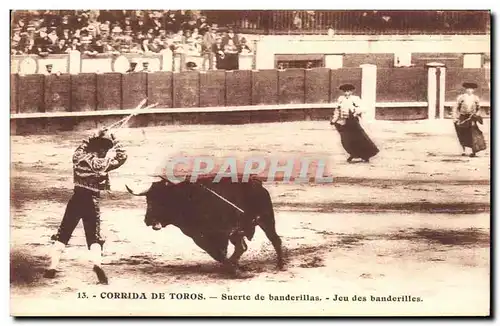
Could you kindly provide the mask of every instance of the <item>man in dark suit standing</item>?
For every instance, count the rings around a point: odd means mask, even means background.
[[[213,58],[214,54],[213,51],[213,47],[216,42],[216,36],[213,31],[211,27],[209,25],[208,29],[203,36],[202,43],[202,50],[203,60],[202,64],[203,70],[207,70],[206,64],[208,60],[208,70],[212,70],[213,68]]]
[[[232,70],[239,70],[239,54],[241,51],[241,49],[238,37],[231,28],[229,29],[227,35],[223,38],[224,51],[226,55],[227,64],[225,69]]]
[[[222,38],[220,37],[216,37],[216,41],[212,48],[213,53],[215,54],[216,62],[216,69],[219,70],[226,70],[227,66],[226,62],[227,60],[226,55],[224,52],[224,48],[222,44]]]

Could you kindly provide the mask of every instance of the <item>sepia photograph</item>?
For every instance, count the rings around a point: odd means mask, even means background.
[[[127,317],[224,317],[488,317],[492,316],[491,261],[491,110],[492,12],[485,10],[198,10],[194,9],[88,10],[10,10],[10,223],[10,315],[15,317],[64,316]]]

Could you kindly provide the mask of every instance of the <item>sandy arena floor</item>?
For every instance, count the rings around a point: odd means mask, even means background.
[[[89,133],[77,132],[46,136],[13,136],[11,162],[11,244],[15,275],[11,281],[11,313],[17,315],[198,315],[255,315],[262,314],[283,315],[312,314],[336,316],[349,315],[487,315],[489,311],[490,233],[490,150],[480,152],[477,158],[463,157],[450,120],[406,122],[374,121],[363,126],[381,150],[368,164],[348,164],[337,133],[327,123],[318,121],[227,126],[171,126],[121,130],[117,135],[126,147],[130,158],[123,167],[111,173],[112,193],[105,195],[101,204],[103,234],[106,238],[104,266],[111,280],[108,286],[97,285],[86,251],[83,228],[79,223],[60,264],[58,278],[50,281],[41,277],[42,269],[47,266],[50,237],[56,230],[72,192],[71,155],[81,139]],[[274,251],[260,228],[240,262],[254,275],[249,279],[230,279],[222,273],[221,267],[174,226],[156,232],[144,225],[145,199],[128,195],[124,184],[148,183],[146,175],[153,172],[161,160],[181,151],[191,154],[227,156],[265,155],[274,156],[327,155],[335,182],[327,185],[303,185],[267,184],[276,210],[277,229],[287,250],[287,271],[276,272]],[[166,300],[101,299],[101,292],[125,292],[166,293]],[[316,295],[321,301],[270,301],[269,295]],[[371,296],[418,296],[421,302],[371,302]],[[170,298],[170,293],[202,293],[203,300],[179,300]],[[222,300],[222,294],[251,294],[252,301]],[[482,129],[489,144],[489,120]],[[332,301],[336,295],[349,297],[347,302]],[[352,301],[354,295],[366,297],[367,301]],[[85,292],[89,299],[78,299],[78,292]],[[255,294],[262,294],[266,301],[255,301]]]

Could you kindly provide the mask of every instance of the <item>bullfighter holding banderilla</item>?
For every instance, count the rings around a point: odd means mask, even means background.
[[[67,205],[63,218],[56,234],[51,237],[54,242],[52,248],[50,265],[44,276],[48,278],[54,278],[60,258],[74,231],[80,219],[82,219],[88,248],[91,254],[91,259],[94,265],[93,269],[101,284],[108,284],[108,279],[101,266],[102,252],[104,241],[100,234],[100,208],[99,204],[101,191],[110,189],[110,185],[108,172],[117,169],[125,163],[127,156],[125,151],[115,137],[105,129],[100,129],[96,134],[87,139],[83,140],[72,156],[74,180],[74,192]]]

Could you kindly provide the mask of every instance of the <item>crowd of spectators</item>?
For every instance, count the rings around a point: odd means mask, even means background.
[[[251,47],[245,38],[237,35],[228,25],[234,24],[236,28],[270,33],[287,31],[300,33],[326,31],[330,36],[347,31],[352,34],[361,33],[369,34],[374,33],[399,32],[415,33],[421,31],[435,32],[483,30],[488,20],[484,12],[466,11],[427,11],[421,12],[381,11],[237,11],[152,10],[28,10],[12,12],[11,55],[35,54],[44,57],[49,55],[66,53],[72,50],[78,50],[85,56],[96,56],[102,53],[112,54],[131,53],[159,53],[166,48],[176,53],[183,53],[189,56],[203,56],[203,68],[234,69],[238,69],[238,57],[240,53],[251,53]]]
[[[487,30],[488,21],[487,12],[467,11],[460,12],[456,11],[384,11],[373,10],[369,11],[353,11],[349,12],[335,11],[301,11],[281,12],[282,17],[274,22],[288,26],[289,30],[301,33],[308,31],[312,32],[331,29],[336,33],[343,34],[446,34],[452,33],[465,34],[472,32],[483,32]]]
[[[185,53],[189,55],[203,55],[212,68],[214,59],[220,66],[233,66],[229,62],[231,57],[242,52],[251,52],[250,48],[245,39],[239,37],[230,29],[225,26],[221,28],[215,23],[210,21],[198,11],[181,10],[173,11],[165,10],[161,11],[99,10],[83,10],[79,11],[36,11],[14,12],[13,17],[11,41],[11,55],[34,54],[41,56],[66,53],[72,50],[77,50],[87,56],[95,56],[101,53],[158,53],[167,48],[177,53]]]

